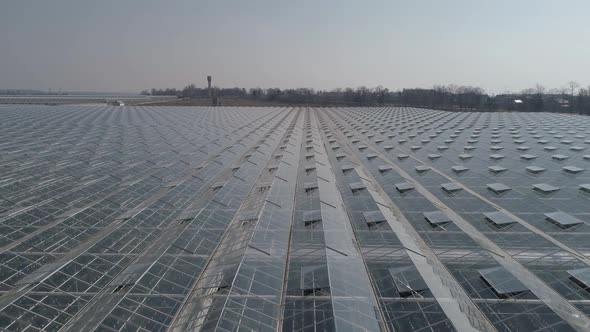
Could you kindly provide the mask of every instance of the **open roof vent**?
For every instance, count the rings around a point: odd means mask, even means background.
[[[500,298],[505,298],[520,294],[528,291],[529,289],[525,286],[507,270],[503,267],[492,267],[494,268],[479,269],[480,276]]]
[[[363,212],[363,216],[368,227],[372,227],[379,224],[386,222],[386,220],[383,215],[379,210],[375,210],[373,211],[367,211]]]
[[[485,218],[495,225],[501,227],[513,224],[517,223],[516,222],[511,216],[506,213],[502,211],[497,211],[493,212],[490,212],[484,213]]]
[[[442,211],[434,211],[430,212],[424,212],[423,215],[425,218],[431,225],[436,226],[452,222],[451,218],[444,212]]]
[[[404,266],[391,268],[390,267],[389,271],[399,295],[402,297],[406,297],[420,293],[428,290],[428,287],[422,278],[419,273],[413,265]]]
[[[575,217],[563,212],[552,212],[554,213],[549,213],[545,214],[546,219],[564,228],[570,227],[576,225],[583,223],[582,221],[576,218]]]
[[[504,184],[500,183],[490,183],[492,184],[487,184],[487,188],[493,192],[497,194],[499,194],[510,190],[512,189],[508,186]]]

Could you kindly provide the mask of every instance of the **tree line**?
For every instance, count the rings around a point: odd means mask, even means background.
[[[20,96],[25,95],[52,95],[57,94],[50,91],[33,90],[29,89],[0,89],[0,95]]]
[[[339,88],[331,90],[317,90],[310,88],[282,89],[278,88],[226,88],[212,87],[212,95],[216,98],[239,98],[265,101],[273,104],[290,105],[337,106],[409,106],[440,109],[454,111],[518,111],[541,112],[562,112],[584,114],[590,115],[590,86],[583,89],[579,83],[571,81],[559,89],[548,89],[538,84],[534,87],[517,92],[507,92],[495,95],[489,94],[481,87],[453,85],[437,85],[431,88],[409,88],[395,91],[379,86],[372,88],[365,87],[349,88]],[[145,90],[140,93],[147,95],[163,95],[176,96],[180,98],[208,98],[209,92],[207,88],[197,87],[192,83],[182,89],[170,88]]]

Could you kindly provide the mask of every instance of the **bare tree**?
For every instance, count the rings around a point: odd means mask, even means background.
[[[575,90],[581,85],[577,82],[573,81],[569,81],[567,84],[571,92],[571,95],[574,96]]]
[[[534,93],[536,94],[540,94],[541,95],[545,93],[546,89],[545,87],[539,84],[536,84],[534,89]]]

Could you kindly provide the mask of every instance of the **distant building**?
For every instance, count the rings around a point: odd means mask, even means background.
[[[108,106],[109,105],[116,106],[125,106],[125,105],[124,101],[120,100],[115,100],[117,101],[107,101]]]
[[[570,107],[570,103],[569,100],[562,98],[555,98],[555,102],[559,105],[560,108],[568,108]]]

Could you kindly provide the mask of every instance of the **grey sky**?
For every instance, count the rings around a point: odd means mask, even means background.
[[[289,0],[184,1],[116,0],[85,1],[79,0],[6,0],[0,7],[0,88],[26,88],[80,91],[136,91],[153,87],[181,87],[191,82],[204,86],[207,73],[213,75],[215,85],[229,87],[310,87],[322,89],[351,86],[384,86],[392,89],[450,83],[480,86],[493,93],[527,88],[539,83],[549,87],[561,87],[571,80],[590,85],[590,1],[508,0],[459,0],[433,1]]]

